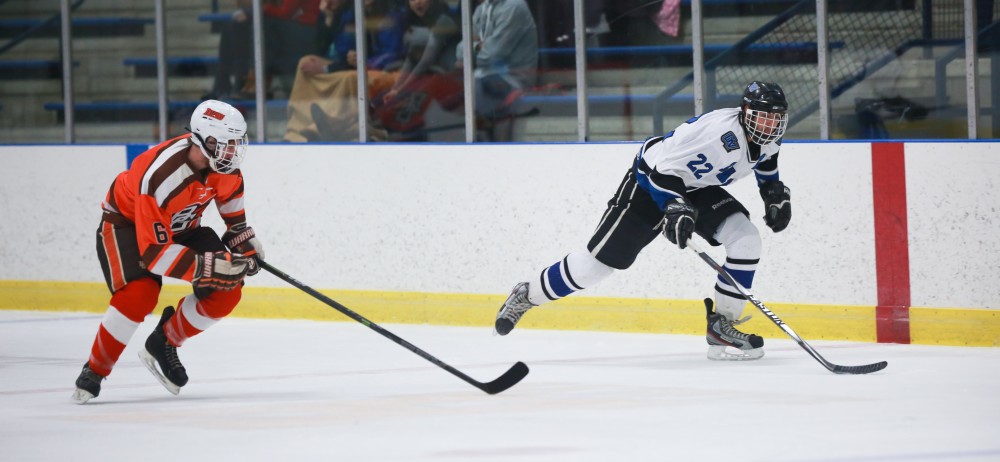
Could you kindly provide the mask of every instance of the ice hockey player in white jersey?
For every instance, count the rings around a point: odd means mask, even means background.
[[[661,234],[682,250],[695,232],[713,246],[723,245],[727,256],[724,267],[743,287],[750,289],[761,252],[761,238],[758,229],[750,222],[748,210],[722,187],[754,173],[765,207],[765,223],[774,232],[785,230],[791,218],[790,191],[779,179],[778,158],[780,143],[788,122],[788,105],[783,90],[776,83],[753,81],[745,88],[741,107],[719,109],[688,120],[668,134],[646,139],[611,200],[586,249],[573,252],[526,281],[517,283],[496,316],[495,329],[501,335],[507,335],[527,311],[543,303],[556,300],[598,283],[616,270],[629,269],[641,250]],[[763,357],[763,338],[742,332],[734,327],[749,318],[739,319],[747,302],[734,287],[717,277],[714,288],[714,300],[706,297],[708,357],[714,360],[751,360]]]

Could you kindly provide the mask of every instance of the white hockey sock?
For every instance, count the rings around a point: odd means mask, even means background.
[[[598,261],[588,250],[571,252],[562,260],[542,270],[539,277],[529,282],[529,300],[532,304],[539,305],[546,302],[557,300],[578,291],[596,284],[614,272],[614,269]]]
[[[761,241],[759,233],[755,226],[742,214],[734,214],[724,220],[713,237],[719,242],[723,244],[726,250],[727,258],[723,266],[726,270],[740,285],[749,290],[752,284],[761,251]],[[728,320],[737,320],[744,310],[746,302],[738,290],[719,276],[715,286],[716,312],[723,314]]]

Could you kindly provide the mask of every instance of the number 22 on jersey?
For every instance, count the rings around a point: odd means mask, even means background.
[[[696,179],[701,179],[704,175],[712,172],[715,168],[713,164],[708,162],[707,156],[699,152],[696,159],[687,163],[687,166],[694,175]],[[719,171],[716,176],[721,186],[725,186],[732,182],[732,176],[736,171],[734,162]]]

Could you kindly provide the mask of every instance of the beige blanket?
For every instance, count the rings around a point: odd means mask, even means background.
[[[322,74],[306,75],[300,71],[297,73],[288,102],[288,123],[284,140],[290,142],[327,141],[358,141],[357,71],[349,70]],[[370,70],[367,72],[369,101],[376,95],[386,92],[393,85],[399,73]],[[387,140],[387,134],[383,128],[375,127],[369,114],[368,132],[370,140]],[[313,117],[313,104],[325,115],[324,120],[316,121]]]

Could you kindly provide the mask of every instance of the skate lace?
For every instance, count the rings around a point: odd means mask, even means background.
[[[734,326],[744,323],[751,319],[751,316],[747,316],[735,321],[730,321],[724,317],[719,318],[720,329],[724,334],[743,340],[749,340],[749,334],[744,333],[734,328]]]
[[[533,306],[531,304],[527,299],[526,295],[516,294],[508,306],[509,309],[505,310],[501,315],[501,317],[515,323],[522,317],[525,312]]]
[[[164,350],[165,354],[165,358],[167,362],[171,369],[177,369],[182,367],[182,366],[176,351],[176,347],[173,346],[168,343],[166,343]]]
[[[82,375],[83,381],[95,384],[99,384],[99,383],[106,378],[101,376],[92,370],[87,368]]]

